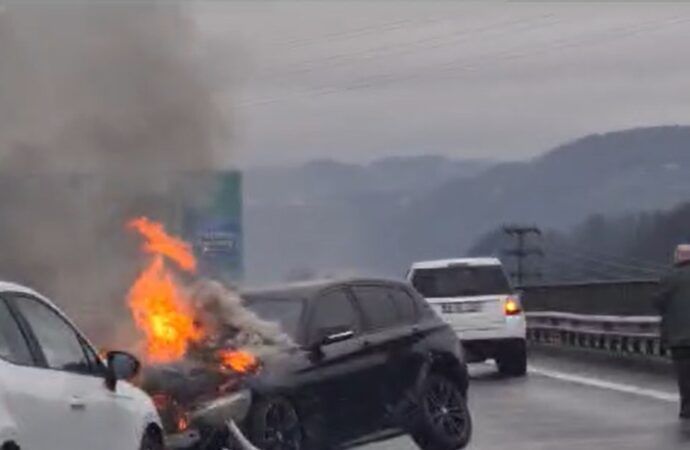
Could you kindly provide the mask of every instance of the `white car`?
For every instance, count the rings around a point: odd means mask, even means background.
[[[105,364],[93,347],[64,314],[49,300],[32,290],[16,284],[0,282],[0,450],[158,450],[163,449],[162,427],[153,402],[145,393],[124,380],[135,377],[139,369],[139,362],[132,356],[123,352],[109,352]]]
[[[519,296],[511,286],[499,259],[494,258],[466,258],[415,262],[408,273],[408,279],[442,318],[453,327],[463,343],[469,362],[478,362],[494,358],[500,372],[510,376],[520,376],[526,373],[526,322]]]

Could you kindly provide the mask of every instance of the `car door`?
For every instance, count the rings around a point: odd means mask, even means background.
[[[419,348],[419,344],[425,339],[426,331],[419,324],[420,311],[418,311],[417,302],[410,291],[402,286],[392,285],[386,287],[387,292],[393,303],[398,315],[398,320],[395,326],[388,332],[392,343],[389,355],[389,363],[386,367],[388,372],[387,378],[392,381],[389,385],[393,401],[402,398],[414,384],[425,361],[426,353]]]
[[[356,437],[366,423],[361,412],[366,409],[367,399],[367,391],[366,387],[368,369],[376,363],[365,354],[363,342],[361,338],[361,318],[349,292],[343,287],[322,292],[312,301],[307,316],[307,342],[314,343],[318,338],[319,330],[331,329],[337,332],[352,331],[352,336],[347,339],[320,346],[316,352],[312,351],[311,359],[312,363],[305,374],[305,380],[312,394],[321,399],[321,410],[330,439],[345,440]]]
[[[11,310],[5,300],[0,297],[0,384],[3,388],[2,399],[16,427],[18,444],[23,448],[38,450],[45,450],[69,448],[77,448],[78,441],[74,436],[69,404],[65,397],[66,381],[61,375],[45,368],[37,355],[24,325],[19,321],[15,311]]]
[[[363,339],[369,351],[376,354],[381,362],[372,372],[370,386],[371,390],[369,411],[371,416],[369,420],[373,422],[382,418],[389,418],[403,397],[406,387],[410,385],[409,378],[414,377],[413,366],[410,360],[413,356],[412,349],[415,337],[415,331],[413,326],[415,310],[413,305],[406,303],[399,304],[398,292],[395,287],[384,284],[365,284],[352,287],[364,318]]]
[[[363,314],[363,333],[362,337],[366,352],[376,356],[378,364],[371,368],[368,385],[370,390],[368,397],[368,421],[372,423],[379,422],[385,418],[393,400],[392,386],[395,381],[395,372],[388,369],[390,365],[396,363],[393,359],[394,352],[396,328],[398,324],[398,313],[394,303],[385,286],[376,284],[365,284],[352,287],[357,302]]]
[[[52,380],[59,395],[55,409],[60,411],[62,426],[58,432],[65,443],[69,442],[70,447],[63,447],[78,450],[84,450],[102,447],[105,443],[109,449],[115,450],[136,448],[138,444],[133,437],[135,432],[117,404],[117,395],[106,388],[104,377],[104,367],[93,354],[83,338],[60,313],[36,297],[24,294],[11,295],[11,302],[26,323],[37,348],[47,376]]]

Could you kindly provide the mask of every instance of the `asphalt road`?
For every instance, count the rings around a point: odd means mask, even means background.
[[[529,375],[522,379],[503,379],[497,376],[493,365],[487,364],[472,367],[472,380],[470,390],[470,406],[474,421],[474,435],[470,450],[540,450],[583,450],[600,449],[617,450],[690,449],[690,424],[682,424],[677,418],[677,397],[673,380],[663,367],[649,373],[626,366],[608,366],[583,360],[542,355],[535,355],[531,358]],[[415,446],[407,437],[367,446],[367,450],[414,450]]]

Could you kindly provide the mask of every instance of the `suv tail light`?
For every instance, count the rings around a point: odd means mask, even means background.
[[[519,298],[515,296],[510,296],[505,300],[504,305],[504,312],[506,316],[512,316],[520,314],[522,311],[522,307]]]

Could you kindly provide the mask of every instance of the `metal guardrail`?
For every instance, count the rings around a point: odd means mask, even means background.
[[[669,357],[668,350],[661,341],[659,330],[660,324],[660,318],[656,316],[622,316],[600,315],[586,315],[558,312],[531,312],[527,315],[527,340],[536,343],[584,348],[626,354],[660,357]]]

